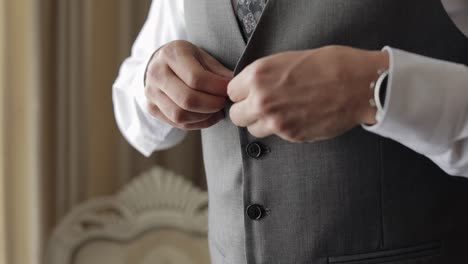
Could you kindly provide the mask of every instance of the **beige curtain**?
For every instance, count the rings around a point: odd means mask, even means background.
[[[3,165],[2,170],[3,200],[5,211],[3,217],[5,242],[4,255],[4,263],[33,263],[40,255],[37,245],[40,239],[41,215],[39,211],[39,191],[40,163],[38,159],[39,153],[38,95],[39,89],[39,65],[30,59],[38,52],[38,37],[34,27],[36,19],[33,2],[26,0],[20,0],[8,1],[2,0],[2,50],[3,54],[0,72],[3,72],[2,85],[2,153]]]
[[[150,0],[0,0],[0,122],[1,127],[0,138],[0,194],[3,198],[0,202],[0,264],[40,264],[48,236],[60,219],[74,206],[84,200],[97,196],[111,194],[137,174],[156,164],[161,164],[192,179],[201,187],[205,187],[198,134],[194,133],[182,144],[173,150],[161,152],[148,159],[140,155],[127,144],[116,127],[112,111],[111,86],[121,62],[129,53],[131,45],[146,16]]]
[[[4,200],[5,194],[4,182],[5,162],[4,158],[5,152],[4,153],[5,145],[4,140],[5,136],[4,129],[0,129],[0,150],[2,151],[0,154],[0,170],[0,264],[6,264],[6,234],[5,217],[1,217],[1,216],[5,216],[6,213]],[[4,39],[6,34],[4,25],[5,23],[5,4],[4,0],[0,0],[0,124],[4,124],[4,107],[2,106],[4,101],[4,91],[3,87],[5,82],[5,74],[3,64],[4,60],[6,62],[5,53],[6,48]]]

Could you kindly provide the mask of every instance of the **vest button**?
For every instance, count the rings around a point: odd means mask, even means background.
[[[257,159],[261,157],[263,152],[262,147],[258,142],[254,142],[249,144],[248,144],[246,148],[246,152],[248,156],[252,158]]]
[[[247,216],[252,220],[259,220],[264,217],[265,213],[265,212],[264,208],[260,205],[256,204],[252,204],[247,207],[246,212]]]

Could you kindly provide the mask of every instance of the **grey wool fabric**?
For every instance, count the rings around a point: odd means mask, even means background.
[[[261,263],[352,263],[423,264],[468,263],[468,180],[447,175],[428,159],[395,142],[356,128],[337,138],[317,143],[292,144],[273,136],[263,139],[256,139],[245,130],[237,127],[227,118],[213,127],[202,131],[203,148],[210,202],[209,223],[210,249],[213,263],[248,264]],[[377,50],[387,45],[424,55],[460,63],[468,64],[468,40],[452,23],[439,0],[269,0],[247,44],[244,39],[230,0],[186,0],[185,13],[189,40],[208,52],[237,74],[258,58],[285,51],[311,49],[333,44]]]

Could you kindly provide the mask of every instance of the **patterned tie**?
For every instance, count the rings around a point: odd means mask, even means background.
[[[241,26],[244,37],[247,41],[250,38],[255,29],[265,7],[268,0],[234,0],[236,5],[235,6],[236,15],[239,22]]]

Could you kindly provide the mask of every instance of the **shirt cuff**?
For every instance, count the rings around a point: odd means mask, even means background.
[[[466,77],[467,71],[466,66],[454,63],[421,56],[389,47],[383,48],[389,53],[390,59],[389,76],[384,111],[381,120],[374,126],[363,126],[364,129],[382,136],[390,138],[424,155],[439,155],[449,150],[452,141],[456,139],[459,128],[458,123],[463,120],[466,104],[464,96],[460,96],[466,93]]]

